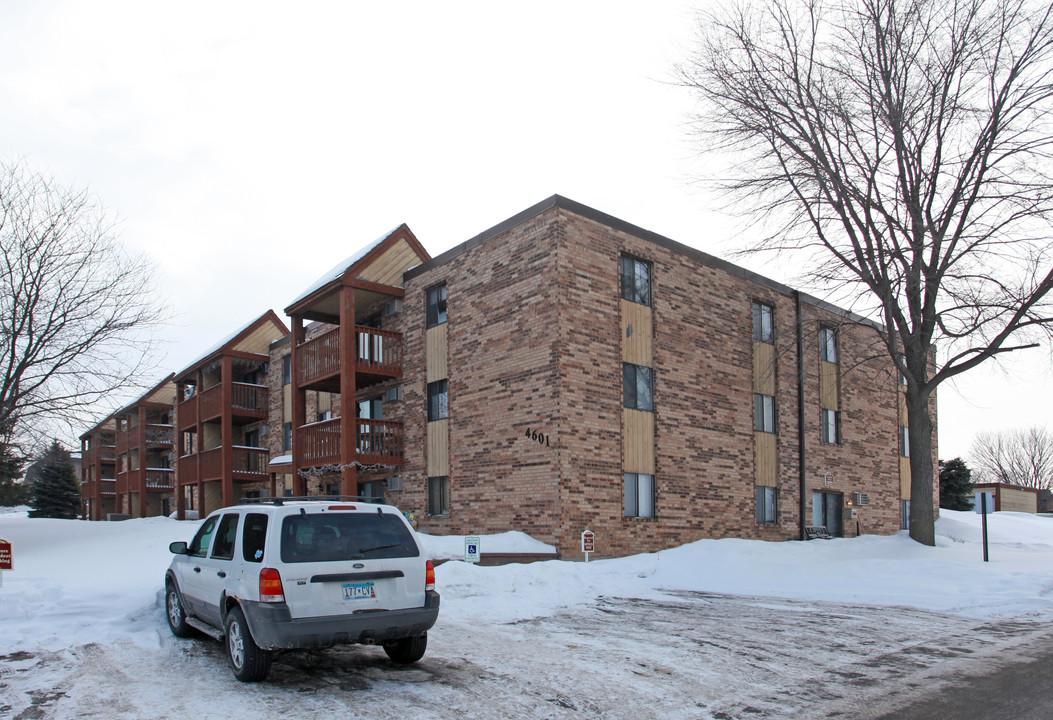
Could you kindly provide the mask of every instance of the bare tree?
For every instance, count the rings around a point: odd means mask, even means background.
[[[106,395],[138,386],[152,338],[149,332],[162,317],[152,286],[152,268],[143,258],[130,256],[118,243],[112,221],[87,192],[65,189],[47,177],[27,171],[21,163],[0,164],[0,428],[6,428],[4,440],[16,439],[36,443],[84,421]]]
[[[1032,427],[1027,429],[1017,429],[999,432],[986,432],[976,435],[971,450],[971,456],[982,482],[995,482],[1040,489],[1053,489],[1053,436],[1043,427]]]
[[[1049,220],[1053,214],[1053,180],[1050,176],[1053,20],[1050,7],[1019,0],[792,0],[741,2],[702,18],[698,49],[678,70],[680,79],[702,102],[698,126],[706,145],[734,153],[734,164],[721,186],[769,227],[761,249],[804,251],[813,279],[845,289],[844,299],[884,328],[880,341],[905,377],[910,448],[933,448],[933,424],[928,404],[939,384],[990,359],[1049,337],[1053,315],[1047,296],[1053,284]],[[911,452],[910,537],[934,545],[933,460],[930,451]]]

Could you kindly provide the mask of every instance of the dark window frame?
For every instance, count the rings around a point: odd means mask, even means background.
[[[758,342],[762,342],[768,344],[774,344],[774,307],[766,303],[758,301],[753,301],[752,306],[753,330],[753,339]],[[767,327],[765,327],[765,317],[767,320]]]
[[[755,501],[756,499],[756,521],[758,525],[773,525],[778,523],[778,488],[769,486],[756,486]]]
[[[776,434],[777,424],[777,416],[775,400],[774,396],[761,393],[754,393],[754,431],[767,433]]]
[[[840,411],[827,408],[821,408],[821,431],[822,443],[832,445],[840,445],[842,440],[841,415]],[[829,422],[828,418],[832,418],[833,422]]]
[[[623,407],[644,411],[653,412],[655,407],[654,394],[654,368],[628,363],[623,363]],[[640,393],[643,388],[646,392]]]
[[[449,418],[449,400],[448,379],[441,379],[426,384],[427,412],[427,421],[430,422]]]
[[[653,266],[651,262],[627,255],[621,256],[620,271],[621,297],[626,300],[647,306],[652,306],[653,300]]]
[[[450,515],[450,487],[449,476],[433,476],[427,478],[427,488],[428,516],[443,517]]]
[[[448,290],[445,282],[433,286],[425,290],[426,300],[426,328],[429,329],[445,323],[448,321],[447,307]]]
[[[623,472],[623,506],[624,516],[628,518],[655,518],[657,513],[656,504],[655,479],[654,474]],[[641,488],[640,484],[641,478],[647,478],[650,513],[641,514]]]
[[[819,331],[819,343],[820,359],[826,362],[835,363],[839,363],[839,342],[838,333],[835,328],[827,327],[821,327]]]
[[[212,544],[211,559],[218,560],[233,560],[237,536],[241,518],[240,513],[225,513],[220,520]],[[233,523],[233,528],[229,527]]]

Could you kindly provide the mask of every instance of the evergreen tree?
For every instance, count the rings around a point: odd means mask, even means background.
[[[952,510],[972,510],[972,494],[971,471],[960,457],[947,461],[940,461],[939,465],[940,471],[940,508]]]
[[[22,455],[18,446],[10,441],[10,434],[4,426],[0,423],[0,506],[9,507],[22,505],[29,502],[29,490],[26,484],[17,482],[21,477],[25,459]]]
[[[79,484],[70,454],[56,440],[33,468],[31,490],[33,496],[29,505],[33,508],[28,515],[32,518],[49,518],[76,519],[80,513],[81,494]]]

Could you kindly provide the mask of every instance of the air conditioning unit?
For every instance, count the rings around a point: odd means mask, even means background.
[[[259,428],[259,433],[260,437],[267,437],[269,432],[269,427],[266,425],[261,425]]]
[[[400,298],[395,298],[390,300],[385,304],[384,313],[385,316],[391,316],[402,312],[403,304],[403,300]]]
[[[400,401],[403,399],[402,386],[397,386],[388,389],[385,394],[384,398],[385,402],[393,402]]]
[[[388,477],[387,479],[386,490],[390,492],[400,492],[402,489],[402,479],[400,475]]]
[[[855,492],[853,494],[853,504],[856,506],[865,506],[869,505],[869,495],[865,493]]]

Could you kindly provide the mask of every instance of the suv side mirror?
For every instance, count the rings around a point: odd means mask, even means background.
[[[170,543],[169,548],[170,552],[174,554],[181,555],[187,554],[188,547],[186,542],[181,541]]]

